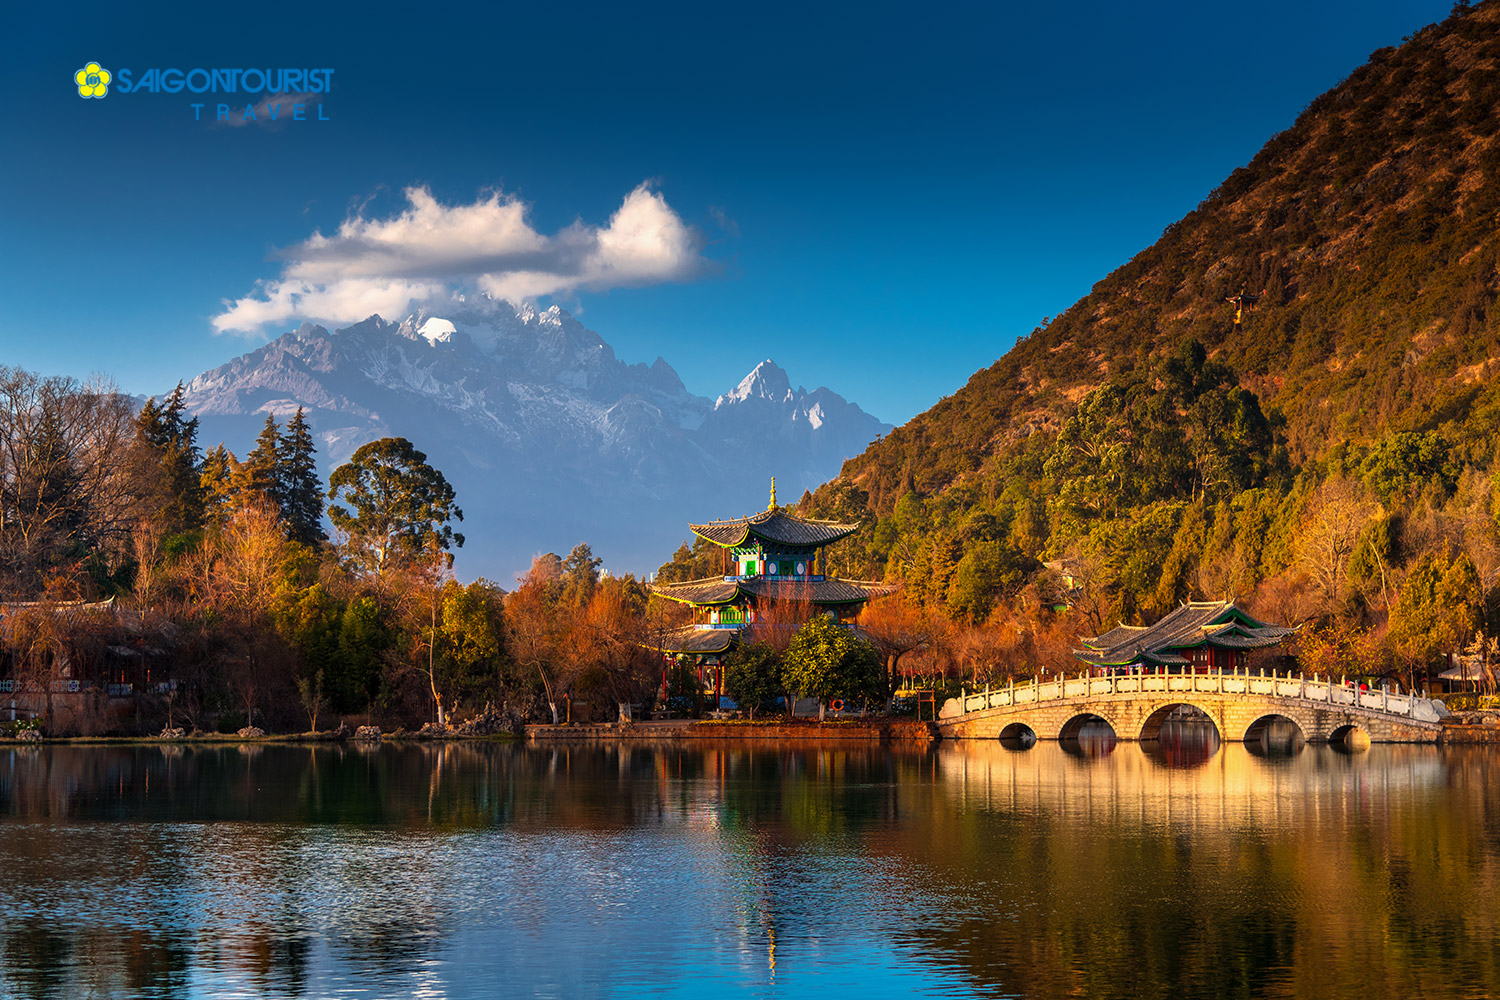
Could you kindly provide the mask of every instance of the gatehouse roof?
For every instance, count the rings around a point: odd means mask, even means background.
[[[1151,626],[1131,626],[1122,624],[1096,637],[1080,639],[1086,649],[1074,651],[1079,660],[1098,666],[1115,666],[1140,662],[1156,664],[1184,664],[1190,661],[1180,651],[1206,646],[1238,650],[1263,648],[1278,644],[1297,629],[1258,621],[1230,601],[1186,602]]]

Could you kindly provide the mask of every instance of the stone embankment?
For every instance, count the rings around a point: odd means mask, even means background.
[[[1443,729],[1438,741],[1447,744],[1478,743],[1500,743],[1500,712],[1491,710],[1459,711],[1443,720]]]
[[[878,719],[818,722],[681,720],[617,724],[532,725],[525,730],[531,740],[674,742],[689,740],[753,740],[783,742],[798,741],[852,741],[879,742],[906,741],[929,742],[940,738],[937,727],[928,721]]]

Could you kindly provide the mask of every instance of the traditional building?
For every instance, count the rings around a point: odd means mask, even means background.
[[[1297,630],[1255,620],[1231,602],[1186,602],[1150,627],[1120,625],[1097,637],[1080,639],[1086,649],[1073,651],[1083,662],[1115,672],[1165,669],[1171,672],[1206,672],[1244,668],[1250,651],[1277,645]]]
[[[653,585],[653,593],[693,608],[694,622],[655,637],[650,645],[670,658],[690,658],[706,690],[722,696],[721,658],[750,630],[791,627],[813,615],[830,614],[840,620],[850,621],[870,598],[893,592],[895,587],[878,583],[832,579],[827,577],[825,547],[855,532],[859,525],[791,516],[777,505],[774,478],[768,510],[751,516],[689,525],[694,534],[720,547],[723,559],[723,575],[688,581]]]

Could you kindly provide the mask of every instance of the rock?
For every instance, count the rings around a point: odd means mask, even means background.
[[[430,722],[423,725],[418,735],[425,738],[446,737],[452,734],[449,728],[445,725],[434,722]]]
[[[459,725],[454,731],[459,735],[469,737],[491,736],[499,734],[516,732],[523,723],[508,715],[496,710],[492,704],[487,704],[483,712]]]
[[[40,730],[34,729],[27,729],[18,733],[17,738],[22,741],[29,742],[38,742],[43,738]]]
[[[357,740],[376,741],[381,740],[382,736],[381,730],[378,726],[370,725],[362,725],[357,728],[352,737]]]
[[[248,726],[239,730],[236,735],[242,738],[260,738],[266,735],[264,731],[258,727]]]
[[[158,737],[159,739],[170,740],[179,740],[186,738],[186,731],[182,728],[172,728],[168,727],[163,729]]]

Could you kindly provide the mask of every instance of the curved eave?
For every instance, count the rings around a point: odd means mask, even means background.
[[[703,606],[724,605],[732,603],[741,597],[742,591],[738,584],[725,581],[721,578],[709,578],[700,580],[661,585],[651,585],[650,591],[666,599],[691,606]]]
[[[739,629],[698,629],[690,626],[665,632],[657,643],[641,643],[641,647],[658,652],[680,654],[686,653],[713,654],[727,651],[739,635]]]

